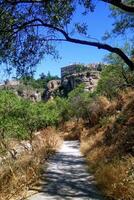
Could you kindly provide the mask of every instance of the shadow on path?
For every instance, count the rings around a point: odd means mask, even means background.
[[[77,141],[65,141],[61,149],[56,154],[56,155],[51,158],[49,162],[47,170],[44,175],[43,174],[42,180],[39,186],[41,188],[41,192],[40,192],[35,195],[31,196],[28,200],[46,200],[44,199],[60,200],[64,199],[67,200],[71,199],[82,200],[104,200],[104,199],[96,188],[94,180],[92,175],[89,174],[86,169],[85,159],[81,156],[79,149],[79,142]]]

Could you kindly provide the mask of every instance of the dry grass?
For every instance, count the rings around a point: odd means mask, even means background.
[[[95,99],[89,104],[87,108],[89,117],[88,122],[88,126],[93,127],[97,125],[101,119],[101,118],[106,117],[110,115],[116,114],[115,113],[117,105],[117,103],[114,99],[112,102],[107,99],[107,98],[103,96],[98,96],[100,97],[96,97],[96,99]]]
[[[41,166],[40,160],[29,154],[26,154],[16,161],[13,162],[13,161],[6,162],[1,171],[0,172],[1,177],[0,178],[0,200],[4,200],[15,199],[18,197],[16,196],[24,196],[29,187],[38,180],[39,174],[40,174]]]
[[[46,159],[48,159],[49,155],[53,153],[58,148],[61,143],[62,142],[60,137],[56,130],[52,128],[49,128],[36,135],[36,133],[33,140],[33,147],[34,151],[27,151],[25,152],[15,160],[11,160],[11,159],[6,161],[3,166],[0,167],[0,200],[14,200],[19,198],[20,199],[25,197],[28,190],[30,188],[38,182],[42,172],[44,170],[42,167],[45,162]]]
[[[111,103],[102,98],[101,99],[101,103],[95,108],[98,109],[95,114],[98,116],[95,119],[99,118],[99,120],[94,120],[94,127],[88,128],[89,127],[83,128],[81,135],[81,149],[82,153],[86,156],[89,167],[94,173],[98,184],[108,199],[115,200],[133,200],[134,198],[134,139],[133,141],[134,135],[134,91],[128,90],[119,94],[120,98],[115,100]],[[101,112],[101,110],[104,105],[105,109]],[[98,106],[102,105],[102,101],[104,102],[102,106]],[[94,103],[94,109],[96,104]],[[120,110],[118,113],[118,108]]]
[[[42,131],[40,132],[42,133],[36,134],[35,135],[33,139],[33,148],[38,149],[43,146],[44,149],[47,149],[48,152],[50,148],[51,152],[53,151],[51,150],[55,151],[60,145],[62,141],[60,136],[61,136],[60,132],[53,128],[49,127],[48,128]]]
[[[62,125],[62,131],[64,139],[65,140],[79,140],[80,136],[83,126],[82,121],[79,121],[79,124],[77,121],[73,120],[71,121],[65,122],[63,127]]]
[[[132,98],[133,100],[134,94],[134,90],[132,89],[128,89],[120,91],[120,93],[118,95],[118,100],[116,101],[117,103],[117,109],[120,109],[126,104],[130,101],[131,101]]]
[[[123,200],[133,200],[134,198],[134,158],[132,157],[128,157],[123,160],[117,159],[113,161],[106,164],[106,163],[101,164],[98,168],[95,174],[97,182],[106,196],[110,198],[108,199]]]
[[[87,149],[89,149],[89,143],[84,142],[81,146],[82,150],[84,150],[86,154],[87,160],[88,165],[89,163],[89,168],[95,175],[96,181],[98,185],[104,194],[108,199],[117,200],[133,200],[134,198],[134,157],[124,157],[124,161],[120,158],[117,159],[112,157],[112,153],[115,151],[116,147],[113,143],[113,147],[112,145],[108,148],[107,146],[103,145],[99,145],[97,144],[91,149],[87,151]],[[93,140],[91,143],[93,144]]]

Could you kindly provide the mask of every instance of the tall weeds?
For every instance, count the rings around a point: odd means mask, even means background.
[[[10,159],[10,160],[5,161],[4,165],[0,167],[0,200],[13,200],[17,199],[17,200],[21,199],[25,197],[28,190],[39,181],[41,174],[43,171],[45,162],[52,153],[54,153],[61,143],[62,141],[59,134],[58,135],[56,130],[52,128],[49,128],[34,136],[33,141],[33,151],[27,151],[22,154],[15,160]]]
[[[92,126],[87,126],[82,130],[81,135],[81,149],[82,153],[86,156],[89,168],[94,174],[96,178],[96,181],[106,197],[111,200],[133,200],[134,198],[134,150],[133,146],[134,144],[133,140],[134,120],[134,99],[133,97],[134,91],[130,90],[124,92],[124,91],[119,94],[120,98],[114,99],[114,102],[103,101],[103,106],[101,107],[98,105],[102,105],[101,100],[102,102],[103,98],[93,103],[93,112],[96,108],[96,117],[92,119]],[[92,106],[91,108],[92,112]]]
[[[115,159],[111,162],[107,163],[103,163],[98,167],[96,172],[95,175],[97,182],[104,193],[109,199],[120,200],[133,200],[134,198],[134,158],[132,158],[131,156],[124,159]]]

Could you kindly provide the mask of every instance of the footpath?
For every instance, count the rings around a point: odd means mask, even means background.
[[[93,176],[87,172],[85,160],[81,154],[79,148],[79,142],[77,141],[65,141],[59,151],[51,158],[50,159],[48,163],[48,167],[46,171],[43,175],[42,180],[40,184],[40,190],[35,194],[28,198],[27,200],[104,200],[104,199],[98,190],[95,185],[95,182]]]

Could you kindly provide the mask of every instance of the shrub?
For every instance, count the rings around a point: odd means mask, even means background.
[[[40,134],[34,135],[33,142],[34,147],[34,151],[24,152],[15,160],[6,160],[4,164],[0,169],[0,198],[1,200],[14,199],[25,199],[26,197],[27,191],[38,183],[39,183],[39,179],[43,176],[41,176],[42,172],[44,172],[44,160],[48,158],[59,146],[62,141],[59,135],[55,129],[50,128],[46,130],[41,132]]]
[[[117,200],[133,200],[134,196],[134,189],[133,178],[134,174],[133,167],[133,159],[132,157],[128,158],[130,157],[126,158],[125,159],[125,160],[116,159],[112,162],[106,164],[106,163],[101,164],[101,165],[96,172],[96,177],[97,181],[100,186],[102,190],[110,199]]]
[[[77,120],[81,118],[87,118],[88,113],[87,112],[87,107],[89,100],[90,102],[90,97],[89,93],[84,91],[84,86],[85,85],[81,84],[79,86],[74,89],[74,90],[70,92],[68,97],[69,109],[69,113],[71,117],[76,117],[77,119]]]
[[[124,79],[123,73],[122,72],[122,68],[119,66],[111,65],[107,65],[109,66],[105,66],[102,71],[101,74],[100,81],[99,79],[98,85],[96,90],[99,95],[103,95],[106,96],[111,99],[112,98],[116,96],[117,96],[118,93],[121,86],[126,83]]]
[[[18,137],[26,135],[26,131],[21,122],[20,118],[18,118],[19,113],[18,112],[20,105],[20,101],[18,97],[14,94],[8,91],[1,91],[0,94],[0,135],[2,138],[11,137]]]

